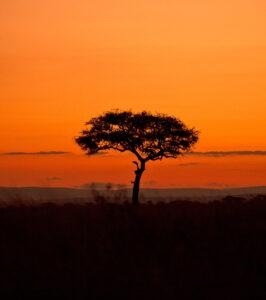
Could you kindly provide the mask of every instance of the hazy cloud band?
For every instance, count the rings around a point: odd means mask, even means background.
[[[266,156],[266,151],[207,151],[205,152],[191,152],[185,153],[185,155],[196,156],[214,157],[235,156]],[[6,152],[0,153],[0,155],[18,156],[21,155],[63,155],[68,154],[71,152],[61,151],[41,151],[37,152]],[[109,154],[106,152],[100,152],[93,155],[102,155],[104,156]]]
[[[185,154],[188,155],[202,156],[213,157],[232,156],[266,156],[266,151],[208,151],[206,152],[192,152]]]
[[[38,152],[5,152],[0,154],[1,155],[20,156],[18,155],[61,155],[68,154],[71,152],[59,151],[40,151]]]

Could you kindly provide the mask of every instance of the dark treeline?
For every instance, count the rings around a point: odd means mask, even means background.
[[[180,201],[168,203],[147,204],[134,207],[126,203],[122,205],[105,203],[80,205],[68,204],[61,206],[47,203],[36,207],[6,207],[0,209],[0,299],[30,299],[52,298],[73,299],[229,299],[266,299],[266,196],[258,196],[251,200],[229,197],[223,200],[204,204],[196,202]]]

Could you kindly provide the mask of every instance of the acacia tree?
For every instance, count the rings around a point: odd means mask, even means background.
[[[198,139],[198,131],[193,128],[189,128],[181,121],[175,117],[162,114],[152,114],[145,111],[138,113],[133,113],[130,111],[111,111],[93,118],[86,122],[87,128],[81,132],[80,136],[76,137],[75,140],[80,147],[89,155],[93,155],[102,151],[111,150],[116,150],[122,152],[129,151],[135,155],[137,160],[132,162],[136,165],[135,176],[133,183],[133,187],[132,200],[133,204],[138,204],[139,189],[141,177],[145,169],[146,163],[150,161],[162,160],[164,158],[176,158],[191,149]]]

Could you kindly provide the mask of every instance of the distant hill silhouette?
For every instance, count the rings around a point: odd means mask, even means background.
[[[99,201],[99,200],[104,201],[121,203],[130,199],[131,193],[131,189],[120,189],[110,190],[89,188],[62,188],[40,187],[0,187],[0,206],[12,204],[29,204],[33,205],[45,202],[50,202],[60,204],[72,202],[73,203],[81,203]],[[156,203],[161,201],[166,202],[177,200],[189,200],[203,202],[208,202],[214,200],[220,200],[227,196],[240,196],[248,199],[256,195],[266,195],[266,186],[257,186],[255,187],[229,188],[221,189],[195,188],[180,188],[158,189],[147,189],[143,188],[141,192],[141,198],[142,202],[152,201]]]

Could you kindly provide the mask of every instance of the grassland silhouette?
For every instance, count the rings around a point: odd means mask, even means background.
[[[136,165],[135,178],[133,182],[132,204],[138,204],[139,200],[139,192],[141,176],[145,170],[146,163],[150,161],[162,160],[164,158],[176,158],[184,152],[189,151],[198,140],[198,136],[199,132],[193,128],[189,128],[180,120],[172,116],[168,116],[163,114],[152,114],[145,111],[138,113],[133,113],[130,111],[111,111],[97,117],[93,118],[86,123],[88,128],[82,131],[80,136],[75,139],[77,143],[89,156],[107,150],[114,150],[122,152],[128,151],[132,153],[136,156],[137,160],[132,162]]]
[[[264,299],[266,292],[266,258],[265,254],[266,240],[266,196],[259,196],[247,201],[240,198],[228,197],[222,201],[213,201],[207,204],[189,201],[177,201],[166,204],[162,202],[155,205],[150,203],[136,206],[129,204],[102,203],[98,204],[88,203],[84,205],[72,204],[57,205],[48,203],[37,206],[4,207],[0,209],[0,299],[157,299],[173,300],[178,299]]]

